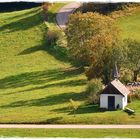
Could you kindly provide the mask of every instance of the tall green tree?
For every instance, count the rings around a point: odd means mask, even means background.
[[[124,42],[126,42],[126,46],[128,47],[128,56],[127,67],[133,71],[133,80],[136,81],[137,81],[138,74],[140,73],[140,42],[136,41],[137,40],[128,39]]]

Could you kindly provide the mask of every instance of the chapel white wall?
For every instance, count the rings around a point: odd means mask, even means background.
[[[108,96],[115,96],[115,109],[119,103],[120,108],[124,109],[127,104],[127,96],[123,97],[125,96],[114,94],[116,95],[112,94],[101,94],[100,97],[100,108],[108,108]]]
[[[126,94],[123,98],[123,104],[122,109],[124,109],[127,104],[127,96]]]

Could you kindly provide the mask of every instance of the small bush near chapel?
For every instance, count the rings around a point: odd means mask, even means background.
[[[46,37],[47,41],[48,44],[51,45],[55,45],[57,41],[59,38],[60,34],[58,30],[49,30],[47,33]]]
[[[138,89],[134,91],[132,92],[134,93],[130,93],[128,96],[128,101],[129,103],[136,100],[140,100],[140,90]]]
[[[76,102],[72,99],[68,100],[70,101],[69,108],[69,109],[73,111],[74,117],[77,109],[78,109],[78,105],[77,102]]]
[[[89,103],[92,103],[97,104],[99,101],[99,96],[101,89],[102,91],[103,85],[101,79],[93,79],[89,81],[86,89],[86,93],[88,94],[88,99]]]

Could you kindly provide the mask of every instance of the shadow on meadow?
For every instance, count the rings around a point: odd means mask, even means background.
[[[35,26],[43,24],[43,19],[45,15],[42,11],[41,8],[35,8],[30,11],[24,12],[26,13],[20,13],[20,14],[7,18],[10,20],[15,20],[10,23],[6,24],[2,26],[0,26],[0,31],[11,33],[10,32],[26,30],[27,30],[34,27]],[[58,60],[65,62],[69,62],[75,65],[76,65],[75,62],[73,62],[71,61],[69,56],[67,55],[66,50],[65,50],[58,46],[54,45],[51,45],[53,46],[47,44],[46,33],[47,35],[47,27],[44,23],[45,29],[46,30],[42,29],[42,31],[44,34],[44,35],[40,44],[41,45],[34,46],[30,46],[30,48],[26,48],[26,49],[22,51],[18,54],[16,55],[28,55],[32,53],[34,53],[38,51],[45,51],[56,58]],[[48,22],[54,22],[56,13],[48,12]]]
[[[71,87],[74,86],[78,86],[87,84],[85,79],[70,80],[67,78],[73,78],[77,76],[83,72],[84,71],[80,69],[82,68],[69,67],[71,68],[63,69],[55,69],[43,71],[38,71],[22,73],[21,74],[8,76],[2,79],[0,79],[0,90],[13,89],[19,88],[32,85],[33,86],[32,88],[14,92],[5,93],[4,95],[12,94],[17,93],[28,91],[30,91],[47,88],[52,87],[61,86],[59,87],[67,86]],[[26,101],[27,100],[22,100],[15,102],[2,106],[0,107],[3,108],[9,108],[25,106],[47,106],[64,103],[64,102],[68,102],[70,98],[72,98],[76,100],[83,100],[83,93],[68,92],[66,93],[58,94],[47,96],[43,98],[38,99],[34,99]],[[10,23],[0,27],[0,31],[5,31],[11,32],[23,30],[26,30],[42,23],[41,11],[39,9],[38,12],[32,13],[32,11],[29,15],[26,13],[21,16],[23,16],[22,18]],[[26,55],[42,50],[47,52],[53,56],[58,60],[65,61],[69,61],[66,59],[64,59],[64,56],[60,54],[62,53],[56,50],[51,46],[47,46],[46,40],[43,38],[41,45],[28,48],[16,55]],[[17,15],[17,17],[12,17],[16,19],[20,15]],[[49,83],[49,82],[53,82],[54,83]]]
[[[39,11],[41,9],[37,8],[32,8],[34,9],[31,9],[28,11],[14,15],[13,17],[13,15],[10,17],[8,17],[8,20],[14,20],[20,18],[21,19],[25,17],[30,16]]]
[[[19,75],[9,76],[2,79],[0,79],[0,89],[4,89],[13,88],[23,87],[29,85],[34,85],[45,84],[45,83],[53,81],[54,82],[59,82],[57,83],[46,85],[46,87],[57,86],[68,86],[84,84],[86,83],[86,81],[82,79],[83,80],[68,81],[62,82],[58,80],[63,80],[69,78],[74,77],[82,73],[81,69],[77,68],[68,68],[66,69],[57,69],[42,71],[29,72],[20,74]],[[39,87],[42,88],[44,87]]]
[[[51,111],[53,111],[59,113],[67,113],[69,115],[75,115],[78,114],[76,115],[80,114],[93,113],[105,112],[105,110],[99,108],[99,105],[95,104],[96,105],[92,104],[94,105],[88,105],[84,104],[86,105],[79,106],[77,110],[76,109],[75,113],[67,107],[55,109]],[[82,98],[85,99],[86,97],[87,96],[83,94]]]
[[[100,109],[99,105],[97,104],[93,104],[91,105],[87,105],[79,107],[76,111],[75,114],[80,114],[91,113],[104,112],[106,111],[104,109]],[[71,112],[70,115],[73,115],[73,112]]]
[[[37,10],[36,8],[34,12],[33,10],[33,14],[32,12],[30,13],[25,13],[26,16],[24,17],[24,14],[22,15],[23,17],[20,19],[14,21],[10,23],[4,25],[0,27],[0,31],[6,31],[6,33],[8,29],[8,32],[13,32],[17,31],[26,30],[30,28],[32,28],[37,25],[40,25],[43,21],[41,14],[42,14],[41,10],[39,9]],[[19,14],[18,16],[20,16]]]
[[[43,39],[41,44],[40,45],[31,47],[24,50],[18,54],[16,55],[28,55],[34,53],[38,51],[42,51],[46,52],[56,58],[56,60],[59,60],[63,62],[67,62],[71,63],[71,64],[76,66],[77,65],[76,62],[73,62],[68,55],[68,54],[63,51],[64,48],[60,48],[59,46],[53,45],[48,45],[45,36],[44,39]]]
[[[19,53],[18,55],[26,55],[37,52],[38,51],[47,51],[47,44],[45,40],[42,40],[42,44],[38,45],[39,46],[34,46],[26,49]]]
[[[1,108],[10,108],[17,107],[26,106],[30,107],[31,106],[49,106],[59,104],[61,104],[69,101],[70,98],[73,98],[75,100],[84,100],[83,96],[85,95],[82,93],[68,92],[70,93],[66,93],[51,95],[43,98],[37,99],[27,100],[25,101],[23,100],[11,103],[10,104],[1,106]]]
[[[40,123],[45,124],[43,123],[48,124],[54,124],[63,119],[63,117],[53,117],[55,118],[51,118],[46,120]]]
[[[82,80],[72,80],[64,81],[60,82],[62,81],[56,83],[43,85],[44,86],[36,86],[36,87],[24,90],[17,91],[15,92],[6,93],[3,95],[8,95],[18,93],[28,92],[31,91],[43,89],[53,87],[51,88],[56,87],[63,87],[61,88],[65,87],[69,87],[72,86],[70,87],[75,86],[75,87],[78,86],[85,85],[86,84],[86,80],[80,79]]]

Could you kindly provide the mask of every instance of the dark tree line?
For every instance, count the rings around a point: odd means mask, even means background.
[[[0,3],[0,12],[5,12],[16,11],[20,10],[27,9],[39,6],[41,5],[41,3],[27,2],[3,2],[5,3]]]
[[[88,12],[99,12],[101,14],[108,14],[114,11],[121,10],[127,8],[127,7],[140,6],[140,4],[138,3],[96,3],[91,2],[87,3],[83,3],[83,4],[81,8],[81,9],[83,13]]]

